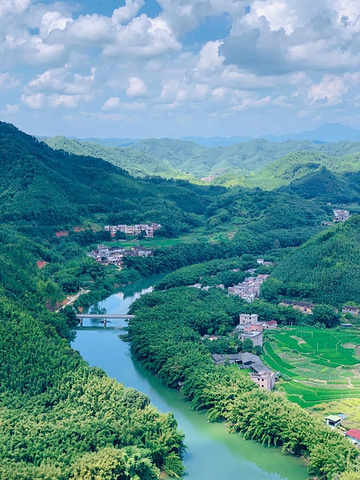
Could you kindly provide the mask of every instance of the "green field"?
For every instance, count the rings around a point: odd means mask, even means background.
[[[342,400],[348,398],[360,398],[360,332],[356,330],[343,330],[339,329],[321,330],[308,327],[293,327],[275,331],[267,334],[264,346],[265,353],[264,358],[269,367],[281,373],[281,382],[277,385],[285,391],[290,400],[306,408],[319,404]]]

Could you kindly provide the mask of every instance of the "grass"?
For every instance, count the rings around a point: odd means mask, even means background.
[[[281,372],[282,380],[279,384],[279,388],[284,390],[290,400],[305,408],[336,401],[341,402],[349,398],[360,399],[360,357],[355,346],[360,345],[360,332],[356,330],[345,331],[340,329],[320,330],[308,327],[293,327],[268,333],[264,346],[264,361],[273,369]]]

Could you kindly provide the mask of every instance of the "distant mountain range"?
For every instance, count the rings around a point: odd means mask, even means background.
[[[343,141],[335,143],[326,143],[316,144],[307,140],[289,140],[278,143],[263,139],[257,139],[234,145],[210,148],[201,146],[194,142],[169,139],[149,139],[137,141],[126,147],[112,147],[60,137],[55,137],[45,140],[48,145],[57,150],[63,150],[69,153],[100,158],[124,169],[132,175],[139,177],[156,176],[188,180],[194,183],[200,183],[202,178],[210,178],[212,184],[230,187],[240,185],[251,187],[260,187],[267,190],[285,186],[323,167],[337,174],[341,175],[347,172],[356,172],[360,170],[360,142]]]
[[[192,136],[180,137],[178,140],[194,142],[202,147],[213,148],[221,146],[229,146],[240,143],[244,143],[257,138],[262,138],[274,142],[284,142],[288,140],[307,140],[317,144],[326,143],[332,143],[342,141],[360,141],[360,130],[351,127],[336,123],[330,123],[320,126],[314,130],[297,133],[284,134],[279,136],[273,135],[263,135],[259,137],[253,137],[241,135],[227,137],[217,136],[204,138]],[[116,147],[125,147],[140,141],[143,139],[129,137],[121,138],[87,138],[67,137],[82,142],[95,143],[103,146]],[[46,140],[47,137],[39,137],[40,140]],[[147,140],[160,140],[155,138]]]
[[[329,123],[321,126],[314,130],[295,134],[288,134],[280,136],[267,135],[262,137],[268,140],[278,142],[282,142],[288,140],[308,140],[314,142],[319,142],[324,143],[328,142],[351,141],[360,141],[360,130],[351,127],[336,123]]]

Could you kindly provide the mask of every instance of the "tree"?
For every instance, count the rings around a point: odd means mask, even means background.
[[[251,353],[253,349],[253,341],[249,338],[247,338],[243,341],[242,346],[242,351],[245,352]]]
[[[118,240],[126,240],[127,238],[126,234],[125,233],[120,231],[121,230],[117,230],[115,235],[115,239]]]
[[[313,314],[312,321],[315,323],[319,323],[323,324],[328,328],[334,327],[340,324],[340,315],[329,305],[322,304],[320,305],[316,305],[313,309]]]

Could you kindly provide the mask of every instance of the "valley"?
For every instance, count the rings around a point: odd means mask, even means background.
[[[134,358],[165,387],[180,391],[184,402],[206,415],[209,422],[225,422],[229,431],[306,459],[309,476],[344,480],[358,468],[358,451],[340,432],[327,428],[323,416],[345,412],[344,428],[360,428],[357,414],[348,414],[347,402],[358,402],[358,320],[349,313],[340,313],[344,305],[356,308],[360,303],[358,285],[359,221],[355,161],[351,170],[339,174],[314,168],[314,177],[273,190],[186,182],[185,178],[135,177],[107,160],[55,150],[8,124],[0,123],[2,204],[0,209],[2,318],[1,355],[2,441],[1,474],[8,480],[35,478],[80,478],[106,457],[109,479],[135,465],[131,475],[146,479],[157,478],[161,471],[176,477],[184,474],[184,439],[173,416],[156,412],[145,395],[117,384],[96,366],[90,368],[70,345],[76,334],[77,319],[74,314],[91,306],[103,314],[101,301],[119,288],[161,273],[154,290],[128,305],[135,318],[129,321],[126,338]],[[261,367],[277,374],[277,382],[264,391]],[[121,261],[105,261],[112,248],[116,247]],[[258,320],[239,328],[239,319],[242,314]],[[177,158],[190,156],[192,143],[184,153],[178,141]],[[302,304],[312,305],[311,315],[293,307]],[[67,297],[74,297],[74,304],[58,310]],[[111,409],[101,402],[104,390],[110,399]],[[350,211],[341,217],[333,219],[335,209]],[[46,433],[39,437],[39,425],[44,425]],[[342,328],[340,323],[351,323],[351,328]],[[276,323],[276,330],[262,330]],[[329,459],[328,448],[337,454]],[[60,462],[59,458],[62,443],[65,447]],[[158,442],[167,437],[165,448]],[[250,368],[242,368],[248,359]]]

